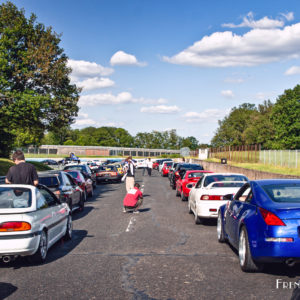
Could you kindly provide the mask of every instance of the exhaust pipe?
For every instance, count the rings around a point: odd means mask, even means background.
[[[2,259],[4,263],[8,263],[12,260],[11,257],[12,256],[3,256]]]
[[[285,261],[286,265],[290,266],[288,267],[293,267],[295,264],[296,263],[294,259],[290,258]]]

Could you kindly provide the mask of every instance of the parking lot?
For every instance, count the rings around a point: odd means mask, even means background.
[[[202,225],[195,225],[193,216],[188,213],[187,203],[175,196],[175,191],[170,188],[168,179],[161,177],[155,170],[152,177],[144,176],[138,170],[136,179],[144,189],[144,202],[140,214],[122,213],[122,201],[125,194],[125,185],[117,183],[98,185],[93,197],[87,200],[84,211],[73,213],[74,226],[73,239],[68,242],[59,242],[50,249],[46,262],[42,265],[33,266],[24,258],[8,264],[1,263],[0,278],[0,299],[6,299],[180,299],[289,299],[293,291],[293,285],[300,277],[300,267],[289,268],[283,265],[268,266],[262,273],[244,273],[240,269],[236,252],[226,244],[221,244],[217,242],[216,221],[209,221]]]

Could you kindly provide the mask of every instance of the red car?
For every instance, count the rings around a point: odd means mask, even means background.
[[[180,177],[176,182],[176,196],[181,196],[182,201],[186,201],[188,198],[190,190],[203,176],[205,174],[210,173],[214,173],[210,171],[200,170],[187,170],[184,174],[182,178]]]
[[[172,161],[166,161],[168,162],[164,162],[163,165],[162,169],[161,174],[163,177],[168,176],[169,170],[172,166],[173,164],[173,162]]]
[[[82,189],[83,193],[83,198],[85,202],[87,197],[87,196],[92,197],[93,195],[93,182],[91,179],[87,178],[86,180],[82,173],[78,170],[73,170],[63,170],[72,176],[75,180],[79,187]]]
[[[158,159],[154,161],[153,164],[152,168],[158,170],[159,164],[159,163],[161,160],[162,159]]]

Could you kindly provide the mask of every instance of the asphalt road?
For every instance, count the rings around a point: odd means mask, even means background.
[[[0,299],[204,299],[290,299],[293,291],[292,285],[286,288],[288,282],[296,282],[300,277],[300,267],[289,268],[282,265],[269,266],[263,273],[246,274],[240,270],[237,255],[227,244],[218,244],[216,236],[216,222],[208,222],[204,225],[195,225],[193,216],[187,213],[187,204],[175,196],[175,191],[171,189],[167,178],[163,178],[155,171],[152,177],[144,176],[138,171],[136,180],[144,187],[144,203],[140,214],[122,213],[122,200],[125,194],[125,184],[99,184],[93,199],[88,201],[83,212],[74,213],[74,235],[71,242],[59,242],[49,250],[46,264],[33,266],[24,259],[19,259],[12,263],[0,265]]]

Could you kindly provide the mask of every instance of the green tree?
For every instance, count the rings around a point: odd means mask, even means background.
[[[191,149],[191,150],[195,150],[198,149],[199,142],[198,141],[195,137],[191,136],[190,136],[186,138],[183,138],[180,146],[181,148],[183,147],[187,147]]]
[[[80,89],[70,83],[69,75],[71,71],[67,66],[67,57],[59,46],[60,36],[54,32],[51,27],[46,27],[42,24],[37,22],[34,13],[27,20],[23,9],[19,10],[13,3],[7,2],[0,5],[0,110],[1,126],[0,155],[4,155],[14,142],[14,138],[7,140],[9,134],[20,137],[17,142],[23,145],[32,143],[39,144],[43,133],[47,130],[55,131],[72,123],[77,115],[78,109],[77,105]]]
[[[252,115],[257,115],[257,110],[254,104],[244,103],[237,108],[235,107],[232,109],[229,115],[225,117],[223,121],[218,121],[219,127],[216,132],[216,133],[211,142],[212,146],[215,147],[233,145],[242,145],[246,143],[245,139],[244,132],[249,126],[249,121]]]
[[[283,95],[279,96],[273,108],[271,116],[271,120],[273,124],[275,133],[274,135],[273,146],[274,149],[300,149],[300,85],[298,85],[293,89],[289,89],[285,91]]]

